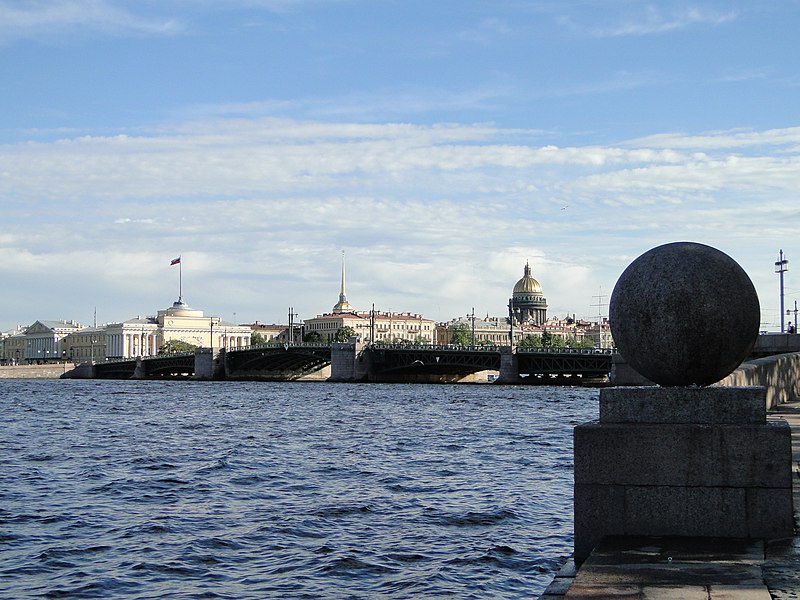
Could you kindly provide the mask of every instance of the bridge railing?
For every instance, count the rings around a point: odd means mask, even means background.
[[[499,347],[493,346],[469,346],[453,344],[440,345],[430,344],[388,344],[376,343],[369,346],[370,348],[378,350],[382,349],[403,350],[421,350],[444,351],[457,351],[461,352],[465,351],[488,352],[499,351]]]
[[[277,342],[266,342],[268,343],[251,345],[228,349],[227,352],[233,352],[257,349],[280,348],[284,348],[286,349],[294,347],[311,348],[327,348],[331,347],[331,344],[326,342],[301,342],[297,343]]]
[[[143,356],[141,357],[143,361],[148,360],[152,360],[170,358],[177,358],[194,356],[194,350],[189,352],[185,352],[167,353]]]
[[[470,345],[448,344],[441,345],[429,344],[379,344],[371,344],[369,348],[380,349],[419,350],[449,351],[496,352],[500,352],[500,346],[486,345]],[[551,353],[574,354],[599,354],[608,355],[616,353],[616,349],[610,348],[557,348],[553,347],[547,348],[523,347],[516,346],[518,353]]]
[[[551,347],[547,348],[529,347],[521,347],[517,346],[517,353],[556,353],[563,354],[608,355],[612,355],[618,351],[614,348],[559,348]]]

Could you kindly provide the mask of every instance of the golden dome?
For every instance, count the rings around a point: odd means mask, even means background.
[[[524,275],[516,284],[513,289],[513,295],[528,295],[532,294],[537,295],[542,295],[542,288],[539,282],[531,276],[531,271],[528,263],[526,261]]]

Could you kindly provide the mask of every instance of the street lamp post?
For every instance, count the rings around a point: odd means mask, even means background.
[[[475,344],[475,316],[474,307],[472,307],[471,320],[472,327],[471,328],[471,344],[474,348]]]
[[[779,274],[780,286],[780,304],[781,326],[781,333],[785,333],[784,322],[784,273],[788,270],[787,265],[789,261],[784,258],[784,254],[781,248],[779,255],[779,261],[775,262],[775,272]]]

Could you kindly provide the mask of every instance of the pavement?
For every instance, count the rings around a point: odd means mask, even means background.
[[[781,405],[768,413],[768,419],[781,418],[786,420],[792,429],[793,475],[793,490],[795,521],[795,537],[773,541],[699,538],[620,537],[605,539],[577,570],[572,559],[567,560],[539,600],[637,599],[645,600],[800,600],[800,401]]]

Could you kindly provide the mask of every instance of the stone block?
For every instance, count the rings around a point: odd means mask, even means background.
[[[794,524],[793,491],[780,488],[749,488],[747,492],[747,511],[748,537],[755,538],[775,539],[791,537],[794,532]]]
[[[589,555],[594,548],[605,536],[613,534],[624,534],[625,510],[625,489],[621,486],[582,484],[576,482],[574,488],[574,528],[575,558],[578,563]]]
[[[748,536],[747,494],[745,489],[724,487],[682,487],[638,486],[625,488],[624,534],[628,535],[744,538]]]
[[[791,430],[785,421],[771,421],[764,425],[665,425],[584,424],[574,428],[575,484],[736,487],[791,488]]]
[[[766,390],[762,387],[718,387],[696,388],[674,387],[669,388],[647,387],[605,388],[600,391],[600,423],[663,424],[667,423],[686,424],[764,424],[766,417]]]

